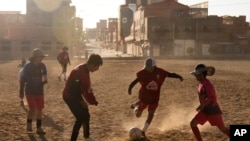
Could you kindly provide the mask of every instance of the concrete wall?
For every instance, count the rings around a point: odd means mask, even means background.
[[[195,46],[195,41],[193,40],[174,40],[174,56],[185,56],[189,55],[187,51],[188,48],[190,47],[194,48]]]

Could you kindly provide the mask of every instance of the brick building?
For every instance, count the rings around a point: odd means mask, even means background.
[[[0,12],[0,26],[1,24],[0,33],[0,59],[20,59],[24,57],[28,59],[32,50],[35,48],[41,48],[48,57],[49,58],[55,59],[57,55],[63,46],[68,46],[70,55],[74,56],[78,49],[81,45],[82,27],[82,19],[75,17],[75,6],[70,6],[71,0],[63,0],[59,3],[57,1],[49,3],[30,0],[26,0],[26,15],[19,14],[21,13],[12,11],[8,12]]]
[[[137,3],[137,8],[132,17],[133,18],[133,22],[128,32],[130,33],[128,36],[124,37],[126,49],[126,53],[136,56],[176,56],[199,55],[224,54],[240,53],[244,52],[249,54],[249,32],[249,25],[246,21],[246,17],[244,16],[235,17],[227,16],[220,17],[216,16],[208,16],[208,12],[207,2],[202,3],[191,6],[190,7],[182,4],[174,0],[161,0],[157,1],[149,0],[142,5]],[[123,7],[128,7],[128,4],[120,6]]]

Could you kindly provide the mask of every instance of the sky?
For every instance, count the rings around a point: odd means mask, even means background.
[[[118,18],[119,12],[118,14],[119,6],[125,3],[125,0],[72,0],[72,4],[70,5],[75,5],[77,11],[76,16],[82,17],[84,21],[84,27],[87,28],[92,28],[96,27],[96,23],[101,19],[105,19],[106,20],[109,18]],[[208,13],[209,15],[213,15],[224,16],[224,15],[235,16],[244,15],[248,17],[246,19],[249,23],[250,19],[250,0],[236,0],[238,1],[232,0],[178,0],[178,2],[187,5],[191,5],[199,3],[206,1],[208,1]],[[26,12],[26,6],[25,1],[27,0],[0,0],[0,11],[21,11],[24,15]],[[59,0],[53,0],[54,1],[61,1]],[[52,1],[52,0],[48,0],[48,1]]]

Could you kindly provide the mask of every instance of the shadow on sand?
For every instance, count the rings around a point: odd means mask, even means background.
[[[62,130],[63,132],[63,127],[56,124],[55,123],[52,118],[46,115],[43,115],[43,125],[47,126],[51,126],[52,128],[61,132]],[[37,136],[32,132],[33,133],[28,134],[28,138],[29,136],[30,141],[37,141],[36,137],[39,137],[40,139],[38,140],[44,141],[48,141],[46,138],[46,134],[37,134]],[[29,108],[25,107],[25,105],[21,105],[22,109],[27,113],[28,113],[28,109]]]

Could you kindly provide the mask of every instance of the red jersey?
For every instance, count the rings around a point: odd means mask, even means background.
[[[90,104],[96,104],[97,102],[95,97],[92,91],[90,79],[89,71],[86,64],[80,64],[73,69],[69,76],[64,89],[63,92],[63,97],[66,98],[78,100],[80,100],[83,98],[81,97],[83,94],[84,99]]]
[[[168,76],[169,72],[166,71],[160,68],[155,67],[154,71],[152,72],[150,72],[144,69],[138,72],[137,73],[137,77],[141,86],[140,90],[139,91],[139,99],[146,104],[153,104],[158,103],[160,96],[160,90],[163,83],[166,77]]]
[[[207,79],[205,79],[205,81],[199,83],[198,90],[198,92],[199,100],[201,104],[205,105],[204,109],[201,111],[203,112],[210,115],[213,114],[220,114],[221,112],[220,107],[219,109],[219,105],[217,101],[215,89],[214,88],[210,81]]]
[[[57,58],[60,64],[66,64],[70,63],[68,52],[63,51],[63,52],[60,53]]]

